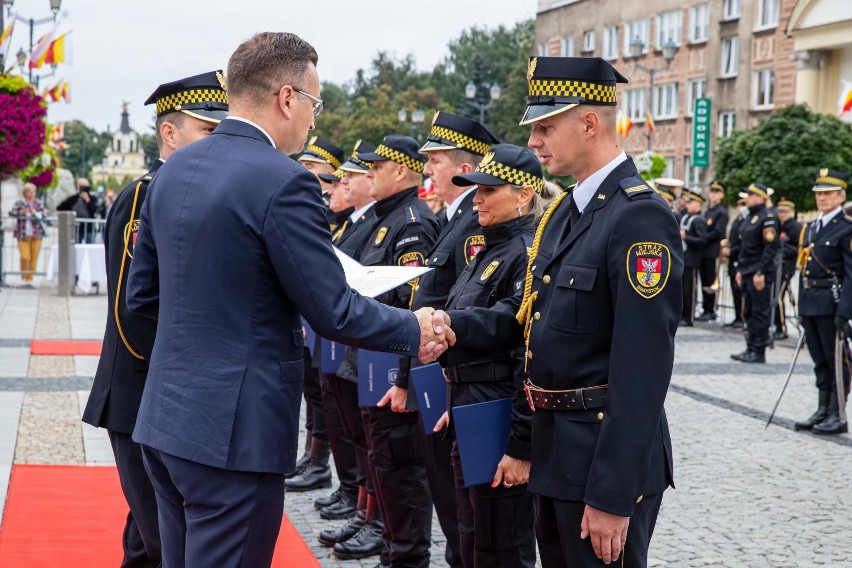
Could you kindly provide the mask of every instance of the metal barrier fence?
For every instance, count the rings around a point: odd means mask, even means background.
[[[46,234],[38,249],[34,270],[22,270],[20,245],[13,235],[13,223],[4,223],[0,236],[0,284],[11,285],[39,285],[48,275],[54,277],[59,295],[68,295],[73,291],[75,282],[74,251],[74,244],[103,244],[104,219],[94,219],[76,218],[75,213],[63,211],[44,219]],[[49,274],[51,262],[55,263],[54,274]],[[57,255],[56,259],[51,258],[53,254]]]

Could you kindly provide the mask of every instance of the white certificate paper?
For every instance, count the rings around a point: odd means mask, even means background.
[[[348,285],[362,295],[374,298],[383,293],[398,287],[432,270],[432,268],[424,267],[392,266],[364,266],[335,247],[335,252],[343,267]]]

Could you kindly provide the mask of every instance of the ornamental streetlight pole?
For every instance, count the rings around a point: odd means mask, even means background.
[[[8,15],[16,20],[29,26],[29,53],[31,58],[34,44],[34,28],[45,23],[55,22],[63,0],[49,0],[50,8],[53,13],[51,17],[37,19],[31,18],[25,18],[17,14],[12,15],[12,8],[15,0],[2,0],[8,11]],[[54,72],[47,75],[38,76],[34,78],[32,67],[30,67],[28,77],[29,82],[38,88],[38,79],[51,76],[56,73],[54,64]],[[23,68],[20,57],[22,50],[17,53],[18,58],[18,62],[21,67],[23,75]],[[0,18],[0,29],[2,29],[2,21]]]
[[[479,112],[479,122],[485,126],[485,112],[493,107],[495,102],[500,98],[502,91],[500,85],[495,82],[490,85],[482,78],[483,61],[481,56],[477,55],[474,60],[473,69],[473,77],[469,81],[465,87],[465,96],[471,106]],[[480,91],[484,94],[479,95]]]
[[[648,73],[649,79],[648,116],[652,115],[653,111],[654,91],[654,87],[655,75],[657,71],[663,71],[668,69],[677,52],[677,46],[670,37],[662,46],[663,57],[665,61],[665,67],[646,67],[637,62],[633,63],[635,67]],[[646,45],[638,35],[630,43],[631,56],[637,59],[641,57]],[[651,140],[652,136],[649,128],[646,135],[647,139],[647,149],[651,151]]]
[[[420,136],[417,132],[419,125],[425,120],[425,112],[421,109],[416,109],[411,111],[410,120],[411,124],[410,125],[411,137],[420,141]],[[403,108],[398,111],[398,119],[401,124],[405,124],[408,120],[408,112]]]

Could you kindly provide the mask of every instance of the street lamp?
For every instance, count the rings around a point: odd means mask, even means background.
[[[665,67],[646,67],[636,61],[634,66],[648,73],[649,77],[648,115],[653,114],[653,104],[655,75],[657,71],[668,70],[677,52],[677,46],[670,37],[661,47],[665,63]],[[638,35],[630,41],[630,48],[631,56],[635,58],[641,57],[646,45]],[[650,152],[651,149],[651,133],[649,128],[646,135],[647,139],[647,147]]]
[[[411,126],[410,124],[411,136],[419,141],[420,137],[417,132],[419,125],[425,120],[425,112],[421,109],[416,109],[411,112],[410,118]],[[403,124],[407,122],[409,117],[406,109],[402,108],[398,112],[397,116],[400,123]]]
[[[489,88],[487,84],[482,84],[481,86],[489,89],[489,102],[483,103],[476,100],[478,86],[472,80],[467,83],[465,90],[465,96],[470,102],[479,112],[479,122],[484,125],[484,119],[485,111],[493,107],[495,102],[501,97],[502,90],[499,84],[495,82]]]
[[[61,7],[62,0],[49,0],[52,17],[36,19],[30,18],[25,18],[17,14],[14,15],[14,19],[29,26],[29,53],[32,54],[34,42],[34,28],[39,25],[56,21],[57,16]],[[53,72],[46,75],[38,76],[34,78],[32,68],[29,71],[29,82],[38,88],[38,83],[39,79],[51,76],[55,74],[56,65],[53,65]],[[12,7],[15,0],[1,0],[7,8],[9,16],[12,17]],[[0,10],[0,29],[3,29],[2,14],[2,10]],[[19,65],[21,65],[20,60],[20,50],[17,55]],[[23,65],[22,70],[23,75]]]

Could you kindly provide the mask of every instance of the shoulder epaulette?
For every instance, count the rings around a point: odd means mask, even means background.
[[[415,205],[411,204],[412,205],[406,205],[402,210],[405,220],[405,224],[416,224],[421,222],[421,217],[420,213],[418,209]]]
[[[149,182],[154,177],[150,174],[146,174],[148,175],[143,176],[142,181]]]
[[[844,213],[843,218],[848,222],[852,222],[852,217],[851,217],[847,214]]]
[[[639,176],[631,176],[620,181],[619,184],[626,195],[632,199],[638,195],[647,194],[653,194],[654,190]]]

